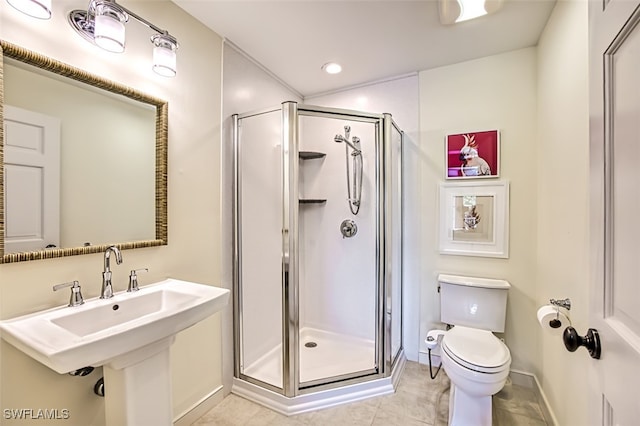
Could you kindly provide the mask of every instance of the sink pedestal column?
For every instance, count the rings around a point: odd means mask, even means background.
[[[142,425],[165,426],[171,426],[173,422],[171,390],[170,346],[176,338],[172,337],[160,341],[118,358],[103,367],[105,390],[105,414],[107,426],[138,426]]]

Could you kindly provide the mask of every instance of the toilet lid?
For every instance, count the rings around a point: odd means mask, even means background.
[[[442,342],[442,348],[453,360],[465,367],[479,372],[494,373],[502,370],[509,365],[511,360],[509,351],[505,344],[489,331],[476,329],[460,326],[456,326],[445,333]]]

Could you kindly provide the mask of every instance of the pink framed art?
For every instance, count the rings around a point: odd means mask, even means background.
[[[452,179],[487,178],[495,178],[499,176],[499,130],[488,130],[490,131],[469,132],[465,133],[446,135],[446,179]]]

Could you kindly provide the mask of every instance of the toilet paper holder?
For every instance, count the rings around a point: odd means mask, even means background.
[[[596,359],[600,359],[601,353],[601,344],[598,331],[592,328],[589,328],[585,336],[580,336],[574,327],[570,326],[563,331],[563,341],[566,349],[571,352],[575,352],[580,346],[584,346],[587,350],[592,358]],[[550,299],[550,304],[559,308],[563,308],[567,310],[571,310],[571,302],[569,298],[563,299]],[[561,326],[560,322],[558,321],[557,327],[550,323],[551,327],[556,328]]]
[[[559,307],[566,308],[564,309],[570,310],[571,308],[571,302],[569,298],[561,299],[552,299],[554,298],[550,299],[550,304]]]

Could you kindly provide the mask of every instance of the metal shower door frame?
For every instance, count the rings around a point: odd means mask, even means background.
[[[260,110],[242,114],[236,114],[232,115],[233,170],[232,214],[233,220],[233,270],[232,274],[233,286],[233,328],[234,350],[234,376],[245,381],[276,393],[283,394],[283,387],[279,387],[247,375],[242,372],[243,358],[243,318],[244,312],[242,303],[243,297],[242,272],[242,224],[240,223],[242,192],[241,153],[240,128],[240,121],[255,116],[281,111],[281,107]]]
[[[384,147],[383,164],[385,176],[384,181],[384,214],[385,228],[383,232],[384,250],[384,265],[385,277],[384,281],[385,305],[389,300],[388,296],[394,297],[392,284],[394,275],[399,274],[397,281],[401,284],[399,293],[400,301],[400,315],[393,315],[392,306],[385,306],[385,327],[384,331],[385,343],[385,363],[386,371],[391,372],[397,362],[401,357],[404,351],[403,338],[404,328],[403,319],[404,306],[403,302],[404,290],[403,263],[404,259],[403,246],[404,224],[403,218],[404,206],[404,187],[402,177],[404,166],[404,150],[405,134],[392,118],[391,114],[384,113]],[[392,233],[394,214],[392,193],[394,180],[393,167],[392,145],[393,139],[392,134],[394,130],[398,132],[400,139],[399,153],[400,157],[400,173],[396,178],[400,180],[400,192],[399,196],[400,202],[400,236]],[[394,321],[400,321],[399,331],[400,335],[400,346],[395,354],[392,353],[393,327]],[[400,267],[399,271],[393,269],[393,241],[399,239],[397,246],[400,251]]]
[[[233,160],[234,190],[233,211],[234,264],[233,271],[234,293],[234,342],[235,348],[234,363],[235,377],[288,397],[293,397],[309,393],[368,381],[389,376],[396,360],[403,351],[402,344],[395,358],[391,353],[391,318],[387,319],[385,306],[388,287],[387,282],[392,273],[390,260],[391,248],[390,219],[385,210],[391,205],[390,197],[384,196],[391,188],[391,170],[390,151],[392,126],[401,132],[388,114],[375,114],[342,109],[304,105],[293,102],[283,102],[281,108],[282,142],[282,342],[283,379],[281,388],[246,375],[241,372],[242,354],[242,295],[241,270],[242,264],[241,245],[242,227],[239,221],[241,209],[241,176],[239,152],[239,120],[264,113],[279,110],[274,108],[233,117]],[[299,228],[298,224],[299,204],[298,200],[299,162],[299,120],[301,116],[311,116],[342,119],[376,124],[375,176],[376,186],[376,250],[375,367],[372,369],[314,381],[301,386],[299,371],[300,362],[299,353],[299,267],[298,246]],[[402,321],[400,312],[398,320]]]
[[[283,357],[284,387],[284,396],[292,397],[319,390],[332,388],[371,380],[372,376],[384,377],[386,371],[384,358],[385,327],[384,306],[385,280],[384,247],[383,237],[385,223],[383,154],[384,145],[384,116],[341,109],[304,105],[286,101],[283,105],[283,163],[288,172],[283,173],[283,214],[289,218],[283,220],[283,339],[288,345]],[[375,361],[375,366],[371,369],[317,380],[303,384],[299,382],[299,360],[299,272],[298,243],[299,231],[298,224],[299,210],[298,205],[299,159],[299,121],[301,116],[307,116],[340,119],[370,123],[376,126],[375,156],[376,202],[376,270]]]

